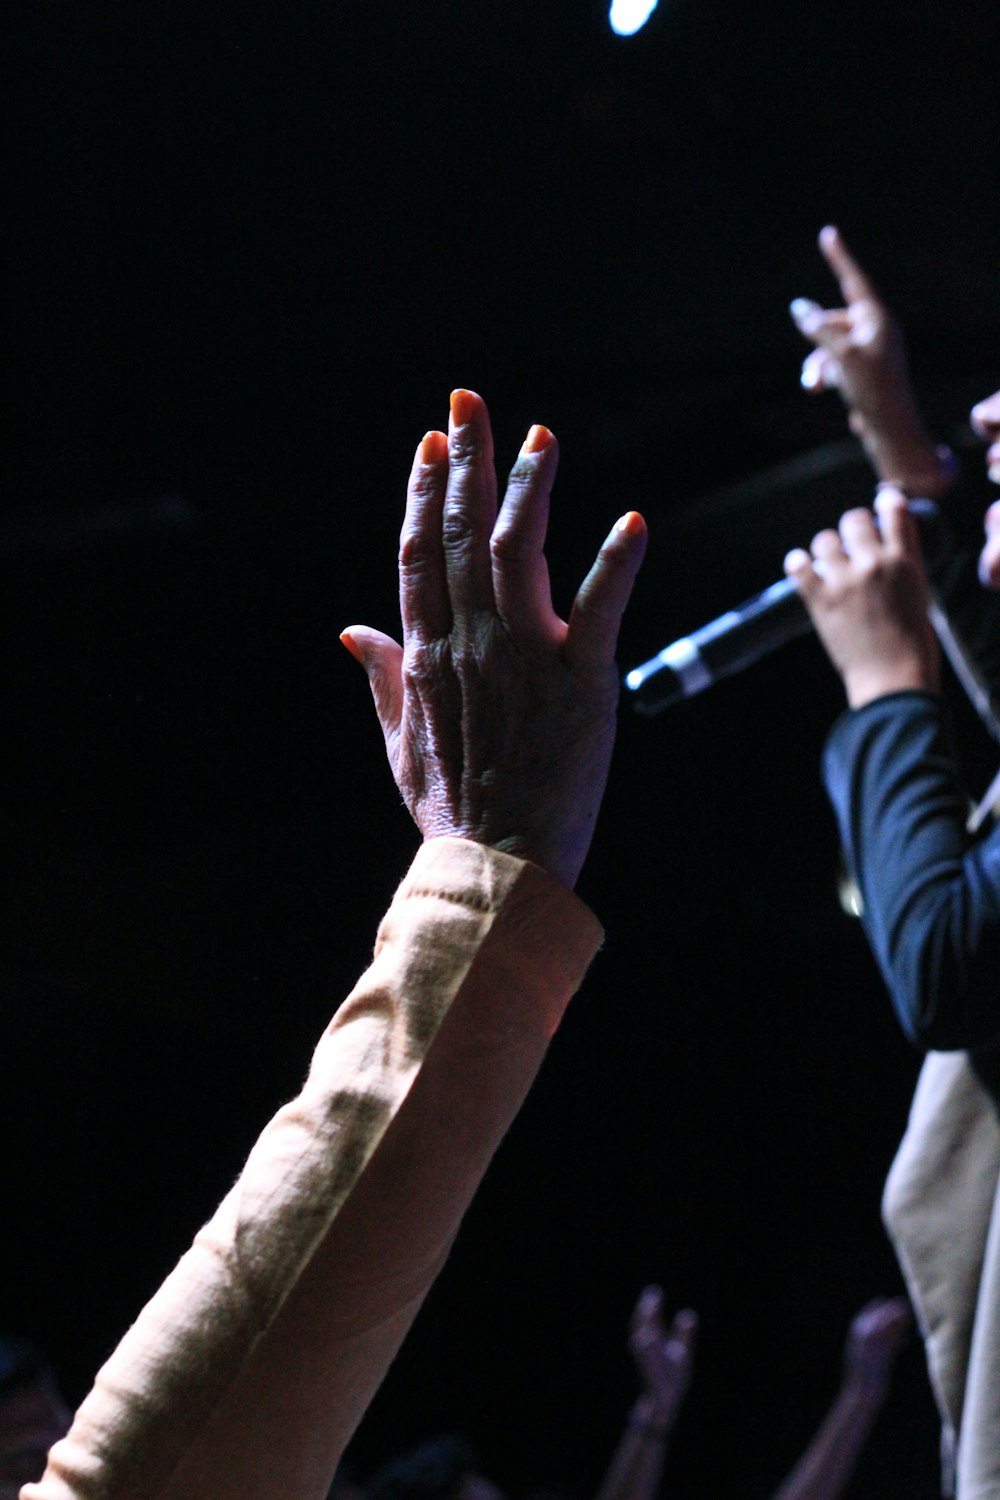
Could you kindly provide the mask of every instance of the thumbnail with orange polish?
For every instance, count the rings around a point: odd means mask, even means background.
[[[618,524],[619,529],[631,537],[641,534],[645,528],[645,524],[642,515],[635,511],[631,511],[622,517]]]
[[[348,651],[358,662],[363,664],[363,659],[360,651],[349,631],[345,631],[340,634],[339,639]]]

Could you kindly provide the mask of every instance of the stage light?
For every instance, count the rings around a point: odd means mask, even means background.
[[[639,31],[649,18],[659,0],[612,0],[609,15],[611,28],[617,35],[630,36]]]

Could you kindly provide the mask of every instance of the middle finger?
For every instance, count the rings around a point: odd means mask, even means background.
[[[443,513],[442,536],[448,588],[454,616],[471,611],[487,611],[495,608],[489,543],[498,510],[491,429],[484,401],[473,392],[462,389],[452,392],[449,431],[449,466]]]
[[[840,518],[839,529],[844,551],[851,559],[860,562],[870,562],[875,560],[884,549],[873,513],[865,508],[859,507],[848,511]]]

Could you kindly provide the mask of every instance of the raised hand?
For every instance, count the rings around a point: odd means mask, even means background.
[[[810,391],[838,388],[852,412],[874,411],[888,394],[887,387],[902,377],[908,381],[901,332],[864,271],[851,255],[838,229],[828,225],[819,236],[820,250],[837,279],[845,306],[826,310],[814,301],[798,297],[789,308],[800,332],[816,346],[803,364],[802,386]]]
[[[646,1420],[651,1424],[668,1429],[672,1426],[691,1381],[698,1326],[698,1314],[688,1309],[678,1311],[668,1329],[663,1324],[663,1293],[659,1287],[649,1286],[641,1293],[632,1316],[629,1345],[641,1384],[640,1400]]]
[[[549,429],[533,426],[510,474],[503,503],[498,510],[491,430],[485,404],[474,392],[453,392],[449,433],[430,431],[419,445],[410,476],[399,558],[402,643],[368,626],[351,626],[341,637],[366,668],[393,775],[422,837],[464,836],[532,860],[572,888],[588,850],[606,781],[614,735],[619,680],[614,657],[620,621],[645,550],[646,530],[642,518],[632,511],[613,526],[564,623],[553,608],[543,547],[558,451]]]
[[[881,480],[895,482],[910,495],[940,496],[952,481],[954,461],[948,449],[935,447],[926,432],[916,404],[901,330],[835,226],[826,226],[819,236],[819,247],[839,285],[844,305],[826,310],[810,299],[796,298],[789,307],[799,331],[816,346],[803,362],[801,383],[808,392],[838,389],[848,410],[850,427],[863,443]]]

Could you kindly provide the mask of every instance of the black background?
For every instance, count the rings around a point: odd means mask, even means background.
[[[834,296],[814,240],[823,222],[838,221],[902,317],[934,429],[963,445],[968,403],[1000,382],[995,8],[982,1],[666,0],[635,39],[612,37],[603,4],[482,0],[363,4],[7,1],[2,46],[8,371],[0,558],[6,626],[2,1071],[4,1244],[0,1324],[46,1342],[73,1397],[222,1193],[267,1114],[299,1084],[314,1036],[366,960],[376,923],[415,843],[391,785],[362,675],[335,638],[354,619],[394,629],[394,541],[413,443],[445,420],[452,385],[485,393],[505,462],[533,420],[549,423],[564,446],[550,548],[557,601],[564,607],[614,517],[634,505],[648,516],[652,549],[621,644],[627,666],[779,575],[782,553],[867,491],[852,447],[828,448],[822,484],[810,453],[845,436],[837,398],[806,399],[796,385],[803,347],[784,310],[793,295]],[[899,1286],[877,1207],[919,1062],[899,1035],[858,929],[836,906],[836,842],[816,768],[840,695],[814,641],[803,641],[712,694],[653,722],[624,713],[611,790],[581,891],[608,926],[608,942],[468,1220],[450,1266],[357,1440],[361,1468],[435,1430],[465,1428],[502,1482],[592,1491],[633,1393],[623,1329],[638,1287],[652,1279],[704,1318],[697,1376],[672,1460],[672,1493],[765,1496],[804,1444],[835,1386],[847,1318],[869,1296]],[[937,1434],[918,1350],[910,1351],[853,1494],[933,1496]],[[989,748],[964,725],[974,785],[991,771]]]

